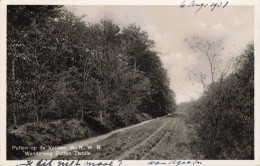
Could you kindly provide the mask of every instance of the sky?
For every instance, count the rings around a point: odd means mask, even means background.
[[[154,50],[160,52],[159,56],[165,68],[167,69],[170,80],[170,87],[175,93],[177,103],[186,102],[197,99],[203,93],[203,87],[201,83],[195,79],[190,77],[187,67],[191,69],[199,69],[205,72],[209,70],[209,64],[205,61],[199,59],[197,54],[192,51],[184,40],[193,38],[191,36],[197,36],[214,41],[219,40],[223,40],[223,47],[225,48],[221,54],[222,66],[225,66],[228,59],[233,56],[238,56],[245,49],[247,44],[254,40],[254,7],[248,6],[228,6],[225,8],[216,8],[212,11],[208,8],[203,8],[195,14],[196,8],[181,8],[178,6],[82,6],[64,6],[69,10],[73,11],[75,15],[79,16],[86,15],[84,19],[87,22],[99,22],[99,20],[105,16],[111,17],[121,28],[133,23],[141,27],[141,30],[146,31],[148,34],[150,39],[154,40],[156,44]]]

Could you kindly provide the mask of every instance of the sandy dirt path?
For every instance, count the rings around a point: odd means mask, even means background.
[[[169,117],[165,116],[160,118],[155,119],[146,121],[139,124],[116,130],[106,134],[100,136],[87,139],[68,144],[62,146],[66,146],[70,155],[64,154],[59,155],[55,152],[58,150],[48,150],[53,153],[53,157],[40,155],[27,158],[30,159],[38,159],[73,160],[142,160],[168,160],[195,159],[194,155],[190,149],[190,142],[194,133],[192,129],[189,128],[185,122],[185,117],[179,116]],[[93,149],[89,150],[87,145],[93,145],[95,148],[98,144],[103,148],[99,149]],[[72,150],[68,147],[72,146],[76,147],[78,146],[82,146],[82,149],[76,149]],[[79,154],[84,154],[86,151],[91,153],[88,155],[76,155]]]
[[[64,151],[68,151],[72,150],[69,148],[72,146],[76,147],[84,145],[91,145],[97,142],[105,139],[109,137],[114,134],[125,131],[132,128],[143,125],[152,121],[156,119],[150,119],[152,120],[148,120],[135,125],[130,126],[116,130],[110,132],[106,134],[101,135],[96,137],[93,137],[79,141],[78,141],[71,143],[63,145],[60,146],[65,147],[66,150],[62,149],[58,150],[51,150],[41,151],[42,154],[52,154],[51,156],[49,155],[41,155],[31,156],[27,158],[23,159],[26,160],[32,160],[49,159],[47,160],[53,159],[57,157],[58,157],[57,151],[64,152]]]

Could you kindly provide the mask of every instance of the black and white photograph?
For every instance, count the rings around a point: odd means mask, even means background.
[[[6,31],[5,102],[5,129],[6,146],[4,150],[8,161],[21,160],[29,166],[29,161],[38,160],[54,161],[75,160],[108,160],[112,163],[101,163],[101,165],[112,166],[114,161],[147,160],[149,165],[163,165],[158,160],[169,160],[173,166],[182,165],[176,161],[183,161],[183,165],[198,165],[205,160],[255,160],[260,158],[255,155],[255,75],[255,9],[254,5],[240,6],[232,6],[229,1],[197,3],[193,1],[183,0],[177,5],[102,5],[10,4],[6,5]]]

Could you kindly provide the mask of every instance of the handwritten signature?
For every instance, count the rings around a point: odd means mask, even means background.
[[[229,1],[223,2],[212,2],[211,4],[207,3],[199,3],[194,0],[193,0],[190,2],[189,2],[186,0],[184,0],[180,6],[180,8],[189,7],[198,7],[198,9],[194,12],[196,13],[201,10],[202,7],[209,7],[213,8],[210,10],[213,11],[216,7],[220,7],[224,8],[228,5]]]
[[[149,161],[148,164],[149,165],[169,165],[173,166],[188,165],[192,165],[201,164],[203,163],[197,160],[192,160],[194,161],[189,160],[183,161],[185,160],[172,160],[168,162],[153,161]]]

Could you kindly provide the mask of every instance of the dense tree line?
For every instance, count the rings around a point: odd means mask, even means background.
[[[205,155],[205,159],[254,159],[254,44],[249,44],[244,52],[237,59],[233,72],[225,78],[221,78],[210,84],[200,99],[194,102],[190,108],[190,120],[195,126],[199,138],[194,142],[197,146],[196,148]]]
[[[29,122],[50,121],[58,119],[71,118],[82,120],[86,117],[100,118],[101,123],[104,118],[113,119],[118,119],[123,115],[131,116],[132,114],[145,112],[153,116],[161,116],[173,111],[175,108],[174,92],[169,89],[169,81],[166,70],[163,67],[157,52],[153,51],[154,41],[150,40],[148,34],[134,24],[121,28],[109,18],[104,18],[98,23],[84,22],[81,17],[77,17],[71,12],[60,6],[17,6],[9,5],[7,10],[7,121],[9,126],[15,126],[24,124]]]

